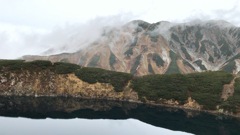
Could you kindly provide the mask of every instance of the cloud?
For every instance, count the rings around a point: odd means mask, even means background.
[[[23,55],[32,54],[49,54],[65,52],[73,52],[86,46],[100,37],[102,28],[107,26],[110,27],[117,27],[135,19],[140,19],[152,23],[160,21],[168,21],[176,23],[189,22],[197,19],[202,21],[215,19],[220,20],[225,20],[238,26],[240,26],[240,20],[238,16],[240,13],[240,6],[238,0],[218,1],[220,0],[203,0],[199,1],[185,0],[184,1],[174,0],[161,1],[157,0],[144,0],[140,1],[136,0],[115,0],[117,1],[107,0],[100,1],[90,0],[85,2],[77,0],[53,0],[49,1],[45,0],[25,0],[21,1],[17,0],[10,0],[11,2],[3,0],[0,0],[0,58],[17,58]],[[166,30],[161,28],[163,34]]]
[[[180,19],[180,21],[178,20],[180,22],[187,22],[197,20],[205,21],[212,20],[223,20],[233,24],[237,26],[240,26],[240,18],[238,18],[238,17],[240,13],[240,2],[236,0],[233,0],[228,3],[220,2],[222,3],[216,3],[215,2],[216,6],[215,8],[209,8],[208,10],[199,8],[201,9],[192,10],[191,14],[188,16],[184,18]],[[214,3],[210,4],[213,5]],[[225,3],[225,7],[224,5]]]
[[[45,55],[61,53],[66,52],[75,52],[80,49],[85,47],[99,38],[103,32],[103,28],[108,27],[119,27],[133,19],[133,15],[129,14],[124,14],[112,16],[104,17],[98,17],[89,21],[85,23],[81,23],[67,24],[63,26],[57,26],[50,30],[43,30],[31,27],[23,26],[19,26],[7,24],[0,24],[2,27],[2,30],[0,26],[0,58],[6,58],[11,59],[18,58],[24,55]]]
[[[215,19],[219,19],[228,21],[238,26],[240,26],[240,18],[238,17],[240,14],[239,3],[240,2],[236,1],[232,8],[228,9],[222,10],[221,9],[213,11],[212,14],[212,18]]]

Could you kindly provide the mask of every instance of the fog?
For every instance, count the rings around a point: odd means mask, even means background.
[[[131,20],[129,16],[125,15],[114,15],[116,16],[103,17],[99,17],[84,23],[65,24],[64,26],[57,26],[50,30],[38,29],[30,27],[22,26],[17,26],[5,25],[5,27],[0,27],[0,59],[12,59],[19,58],[24,55],[46,55],[62,53],[67,52],[75,52],[85,47],[100,38],[103,32],[106,27],[113,28],[118,28],[125,24]]]
[[[85,1],[73,0],[53,0],[49,1],[45,0],[0,0],[0,59],[13,59],[18,58],[24,55],[47,55],[65,52],[74,52],[85,47],[100,37],[104,27],[119,27],[132,20],[143,20],[152,23],[160,21],[168,21],[172,23],[180,23],[191,22],[194,20],[199,20],[203,21],[210,20],[224,20],[233,24],[233,25],[240,26],[240,18],[237,17],[240,13],[240,2],[237,0],[230,0],[226,1],[220,0],[198,0],[194,1],[188,0],[181,1],[177,0],[170,0],[166,1],[158,0],[130,0],[115,0],[117,1],[107,0],[98,1],[94,0]],[[168,27],[162,27],[158,31],[164,34]]]

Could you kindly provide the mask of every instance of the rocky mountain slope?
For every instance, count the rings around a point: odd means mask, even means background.
[[[240,69],[240,28],[234,26],[227,22],[223,21],[192,22],[180,24],[175,24],[168,22],[159,22],[151,24],[140,20],[136,20],[117,28],[104,28],[101,36],[94,42],[87,47],[73,53],[66,53],[48,56],[24,56],[23,59],[31,61],[34,60],[49,60],[53,62],[61,61],[66,62],[73,63],[88,67],[98,67],[110,70],[126,72],[136,75],[157,74],[184,73],[200,72],[208,70],[216,71],[218,70],[222,70],[233,73],[238,73]]]

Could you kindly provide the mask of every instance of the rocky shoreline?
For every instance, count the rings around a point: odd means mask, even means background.
[[[0,65],[3,65],[0,71],[0,96],[5,96],[10,97],[14,96],[31,97],[68,97],[90,99],[101,99],[115,101],[126,101],[131,103],[135,103],[158,106],[162,106],[187,110],[192,110],[202,112],[207,112],[213,114],[222,114],[227,116],[240,117],[239,103],[240,83],[240,79],[235,77],[231,74],[223,72],[208,72],[184,75],[180,74],[166,75],[152,75],[139,77],[135,77],[129,74],[104,70],[102,69],[77,67],[73,69],[71,69],[74,65],[63,63],[52,64],[51,62],[47,61],[24,62],[22,61],[0,61]]]

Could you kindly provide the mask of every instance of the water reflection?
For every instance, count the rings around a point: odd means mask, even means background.
[[[180,131],[196,134],[203,135],[235,135],[239,134],[240,130],[240,122],[236,119],[217,116],[210,115],[210,114],[194,112],[162,107],[157,107],[124,102],[118,102],[98,100],[85,100],[69,98],[44,98],[10,97],[0,97],[0,115],[10,117],[24,117],[37,119],[50,118],[66,119],[73,118],[96,119],[115,119],[120,120],[132,118],[152,125],[158,127],[166,128],[171,130]],[[96,127],[87,126],[95,131]],[[146,132],[151,130],[145,129]]]
[[[8,118],[0,117],[1,127],[0,134],[7,135],[21,134],[24,135],[50,135],[54,134],[59,135],[81,135],[79,134],[86,135],[157,135],[161,134],[166,135],[189,135],[186,133],[175,131],[168,130],[163,128],[155,127],[133,119],[123,120],[106,120],[100,119],[96,120],[78,119],[72,119],[68,120],[56,119],[37,120],[21,118]],[[14,130],[12,130],[13,128],[14,126]]]

